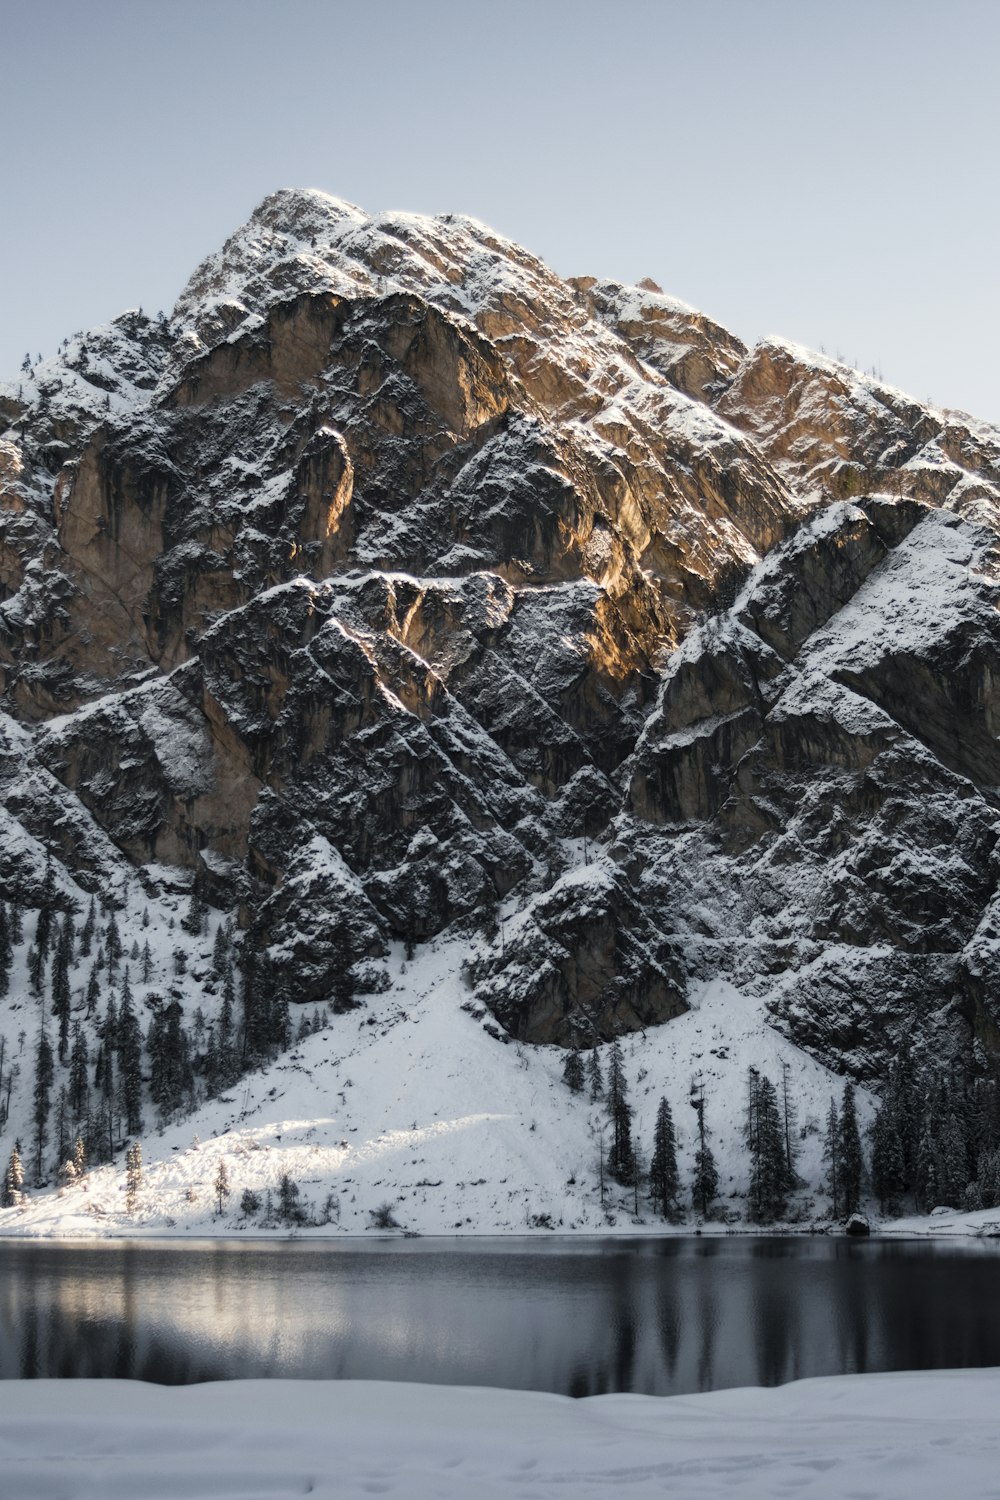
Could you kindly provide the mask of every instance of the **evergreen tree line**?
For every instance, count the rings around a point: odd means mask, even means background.
[[[610,1046],[606,1083],[596,1048],[590,1052],[586,1070],[579,1052],[568,1052],[564,1066],[564,1080],[573,1093],[588,1092],[591,1102],[603,1102],[608,1126],[600,1134],[598,1167],[602,1202],[606,1199],[606,1178],[633,1190],[633,1207],[638,1215],[640,1190],[649,1197],[654,1209],[663,1219],[676,1221],[682,1217],[684,1190],[677,1162],[676,1133],[670,1105],[665,1097],[659,1100],[650,1147],[648,1171],[643,1169],[643,1153],[635,1138],[634,1116],[628,1095],[622,1048],[617,1038]],[[692,1205],[705,1216],[710,1214],[718,1193],[718,1172],[708,1140],[703,1092],[696,1088],[691,1101],[697,1113],[699,1143],[689,1189]]]
[[[751,1221],[768,1225],[785,1219],[793,1193],[803,1188],[818,1188],[827,1195],[829,1214],[843,1220],[859,1210],[867,1186],[885,1214],[900,1213],[910,1203],[925,1212],[938,1205],[969,1209],[1000,1207],[1000,1079],[957,1062],[916,1066],[905,1045],[896,1056],[878,1109],[867,1134],[867,1154],[858,1119],[855,1086],[846,1081],[839,1101],[831,1097],[823,1135],[823,1177],[820,1183],[804,1183],[797,1170],[802,1138],[786,1063],[778,1086],[756,1067],[748,1070],[743,1136],[750,1167],[746,1212]],[[606,1086],[596,1047],[585,1065],[580,1052],[567,1052],[562,1076],[570,1090],[603,1102],[608,1117],[606,1155],[603,1135],[598,1169],[603,1200],[606,1177],[632,1190],[636,1213],[643,1185],[656,1212],[668,1219],[680,1218],[684,1193],[677,1166],[675,1128],[667,1100],[659,1100],[647,1170],[643,1172],[625,1080],[621,1046],[617,1040],[610,1047]],[[694,1171],[688,1189],[692,1206],[705,1217],[716,1207],[719,1179],[705,1121],[705,1094],[701,1083],[693,1085],[690,1101],[697,1114],[697,1142]]]
[[[249,940],[238,945],[230,923],[219,923],[213,948],[212,977],[223,993],[216,1020],[207,1023],[200,1006],[188,1025],[176,981],[166,996],[152,992],[144,998],[149,1023],[144,1035],[131,986],[133,971],[147,984],[153,980],[154,963],[148,940],[125,953],[117,915],[92,901],[78,929],[71,911],[59,912],[50,861],[27,959],[29,992],[38,1001],[38,1031],[33,1050],[31,1170],[35,1184],[42,1185],[53,1168],[65,1178],[78,1147],[86,1161],[106,1162],[144,1129],[143,1106],[147,1097],[159,1125],[230,1087],[249,1071],[273,1061],[287,1047],[329,1024],[328,1011],[304,1012],[293,1028],[287,979],[265,955],[257,954]],[[23,941],[23,914],[17,904],[0,900],[0,996],[8,992],[14,946]],[[0,1129],[6,1121],[12,1085],[20,1064],[14,1062],[5,1036],[0,1035]],[[204,932],[208,910],[197,888],[180,926],[192,934]],[[91,958],[88,981],[73,1003],[71,967],[82,958]],[[175,980],[186,971],[184,950],[176,949],[172,964]],[[25,1169],[19,1140],[15,1151],[19,1192]],[[349,977],[337,993],[353,1002]],[[22,1054],[28,1037],[23,1028],[18,1037]]]
[[[969,1209],[1000,1207],[1000,1078],[994,1073],[974,1073],[965,1060],[957,1059],[943,1065],[916,1064],[909,1048],[903,1045],[894,1060],[871,1131],[871,1187],[885,1213],[894,1213],[910,1198],[921,1212],[940,1206]]]

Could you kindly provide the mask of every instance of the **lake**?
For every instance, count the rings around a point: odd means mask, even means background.
[[[0,1242],[0,1377],[126,1377],[171,1384],[235,1378],[358,1378],[499,1386],[582,1396],[617,1391],[669,1394],[848,1372],[1000,1365],[1000,1244],[983,1242],[939,1243],[824,1238],[680,1237],[657,1240],[380,1240],[362,1243],[297,1242],[89,1243]]]

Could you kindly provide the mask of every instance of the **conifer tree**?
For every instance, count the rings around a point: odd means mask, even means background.
[[[663,1096],[659,1103],[654,1129],[653,1146],[649,1175],[650,1190],[654,1206],[664,1219],[674,1219],[677,1215],[680,1184],[676,1153],[676,1143],[674,1126],[668,1101]]]
[[[0,1206],[7,1208],[15,1206],[20,1202],[24,1179],[23,1168],[18,1143],[15,1142],[9,1158],[3,1182],[2,1199]]]
[[[883,1214],[898,1211],[904,1188],[905,1157],[897,1117],[887,1097],[875,1115],[871,1129],[871,1181]]]
[[[85,1142],[82,1134],[78,1134],[76,1138],[73,1155],[73,1162],[76,1175],[78,1180],[83,1178],[87,1170],[87,1154]]]
[[[96,925],[96,910],[94,898],[91,897],[86,917],[80,932],[78,953],[80,957],[87,957],[91,954]]]
[[[126,1157],[126,1211],[130,1214],[135,1212],[143,1178],[141,1144],[136,1140],[129,1148]]]
[[[230,1180],[225,1158],[220,1156],[214,1183],[214,1188],[217,1198],[219,1216],[223,1213],[224,1201],[230,1195]]]
[[[565,1055],[561,1077],[571,1093],[579,1093],[583,1091],[585,1080],[583,1065],[579,1052],[572,1048]]]
[[[117,1037],[119,1088],[119,1108],[128,1134],[135,1134],[142,1129],[141,1104],[141,1034],[133,1006],[128,973],[126,968],[123,982],[120,1009],[118,1014]]]
[[[13,948],[10,931],[10,923],[5,902],[0,898],[0,999],[7,994],[9,986],[9,975],[12,959]]]
[[[181,922],[181,926],[185,931],[194,936],[200,936],[204,932],[207,914],[207,910],[197,878],[190,898],[187,912]]]
[[[291,1042],[291,1026],[288,985],[284,975],[274,975],[270,1023],[270,1049],[280,1051],[286,1051]]]
[[[751,1218],[760,1223],[772,1223],[786,1212],[788,1194],[792,1186],[788,1168],[784,1128],[773,1083],[765,1076],[752,1067],[749,1071],[748,1109],[745,1136],[751,1155],[751,1171],[748,1210]]]
[[[845,1217],[857,1211],[860,1203],[863,1166],[862,1150],[856,1110],[856,1097],[854,1085],[849,1082],[845,1086],[841,1107],[839,1128],[840,1132],[840,1164],[844,1210]]]
[[[71,1001],[69,971],[73,947],[73,930],[71,916],[67,913],[56,944],[51,979],[52,1011],[58,1025],[58,1054],[60,1063],[65,1065],[67,1058]]]
[[[100,990],[96,963],[91,969],[85,994],[86,1012],[86,1018],[89,1019],[94,1015],[100,995]]]
[[[43,994],[45,974],[45,951],[37,943],[33,943],[29,949],[28,956],[28,972],[30,991],[34,995],[39,997]]]
[[[69,1153],[69,1114],[67,1090],[64,1083],[60,1088],[56,1110],[57,1162],[64,1163]]]
[[[105,935],[105,951],[109,981],[113,982],[117,975],[118,967],[123,953],[120,931],[117,921],[115,911],[111,909]]]
[[[47,855],[46,870],[42,890],[35,935],[35,944],[43,963],[48,954],[55,910],[55,889],[54,872],[51,855]]]
[[[787,1061],[782,1060],[781,1111],[784,1137],[786,1173],[789,1191],[793,1190],[796,1185],[796,1163],[798,1152],[795,1138],[796,1110],[789,1086],[790,1066]]]
[[[151,1073],[151,1094],[163,1121],[181,1107],[194,1084],[190,1058],[190,1043],[182,1022],[182,1009],[178,1000],[173,997],[167,1006],[155,1014],[150,1027],[149,1049]]]
[[[146,984],[150,983],[152,979],[153,967],[152,955],[148,939],[145,939],[141,954],[141,981]]]
[[[698,1139],[692,1184],[692,1200],[695,1207],[704,1217],[708,1216],[718,1191],[718,1172],[713,1154],[708,1143],[708,1133],[705,1121],[705,1103],[703,1086],[699,1086],[697,1093],[692,1097],[692,1103],[697,1113]]]
[[[827,1166],[826,1187],[830,1197],[832,1218],[839,1219],[843,1198],[843,1192],[841,1162],[841,1142],[840,1119],[834,1098],[831,1096],[827,1117],[823,1149],[823,1159]]]
[[[627,1088],[624,1071],[624,1059],[620,1043],[616,1037],[610,1050],[606,1106],[612,1133],[608,1159],[608,1168],[610,1175],[623,1185],[632,1185],[635,1178],[636,1165],[632,1137],[632,1116],[627,1096]]]
[[[336,952],[332,990],[332,999],[334,1012],[340,1014],[353,1009],[355,1005],[355,984],[352,967],[354,959],[348,934],[342,930],[335,942]]]
[[[589,1097],[592,1102],[596,1102],[604,1098],[604,1083],[598,1050],[596,1046],[591,1049],[587,1067],[587,1072],[589,1083]]]
[[[279,1183],[279,1205],[278,1210],[281,1220],[287,1224],[294,1224],[301,1223],[304,1216],[298,1202],[300,1191],[298,1184],[286,1173],[282,1174]]]
[[[942,1204],[953,1207],[961,1207],[969,1177],[964,1136],[961,1123],[955,1113],[948,1113],[942,1124],[938,1149],[939,1161],[939,1200]]]
[[[213,945],[212,962],[212,974],[220,982],[224,977],[229,966],[229,933],[227,923],[221,920],[216,928]]]
[[[219,1079],[224,1088],[234,1079],[237,1071],[234,1051],[235,1001],[232,967],[227,963],[223,977],[223,995],[218,1024],[218,1061]]]
[[[16,901],[11,901],[8,913],[10,928],[10,937],[12,945],[19,945],[23,940],[23,925],[21,907]]]
[[[88,1096],[88,1075],[89,1055],[87,1042],[80,1021],[74,1022],[72,1047],[69,1066],[69,1104],[74,1118],[79,1121],[84,1113]]]
[[[35,1130],[35,1180],[39,1185],[43,1180],[43,1154],[48,1138],[48,1124],[50,1108],[50,1092],[54,1075],[54,1068],[52,1050],[44,1026],[40,1031],[36,1053],[35,1080],[33,1099],[33,1114]]]

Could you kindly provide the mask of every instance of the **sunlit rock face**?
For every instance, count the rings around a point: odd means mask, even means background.
[[[790,1034],[828,1059],[870,1076],[903,1035],[997,1050],[998,555],[1000,432],[960,414],[928,408],[857,372],[773,339],[753,349],[654,286],[559,278],[529,253],[468,218],[368,214],[318,192],[277,192],[193,276],[169,318],[127,314],[0,389],[1,873],[28,900],[44,846],[88,889],[193,876],[281,956],[298,999],[324,997],[346,963],[371,988],[390,941],[421,942],[458,923],[489,938],[465,977],[511,1036],[570,1045],[667,1021],[684,1009],[692,982],[720,973],[762,994]]]

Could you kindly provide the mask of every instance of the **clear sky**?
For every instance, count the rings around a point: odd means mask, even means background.
[[[25,352],[51,354],[62,337],[136,305],[169,309],[192,268],[278,186],[316,186],[368,208],[469,212],[525,244],[563,273],[653,279],[750,340],[775,332],[880,371],[913,394],[1000,421],[1000,192],[1000,3],[996,0],[839,0],[493,0],[1,0],[0,373],[13,376]]]

